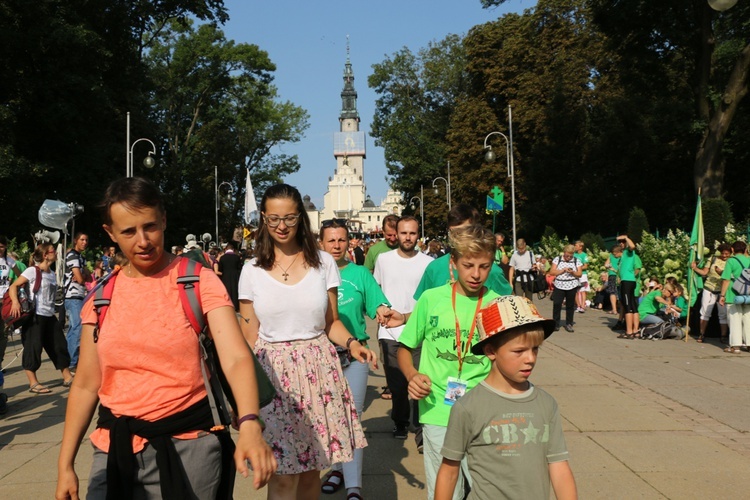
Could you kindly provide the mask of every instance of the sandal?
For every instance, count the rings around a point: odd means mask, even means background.
[[[324,481],[321,487],[321,491],[326,494],[332,494],[338,491],[343,485],[344,481],[342,471],[332,470],[324,477]]]
[[[731,353],[736,354],[741,352],[741,348],[737,347],[730,346],[723,349],[723,351],[727,353]]]
[[[64,381],[62,385],[66,388],[70,388],[73,382],[74,378],[75,377],[71,377],[68,381]]]
[[[28,391],[31,393],[36,394],[49,394],[53,392],[48,388],[44,386],[40,383],[36,383],[30,387]]]
[[[384,386],[381,394],[381,398],[386,400],[390,400],[392,399],[392,395],[390,389],[386,386]]]
[[[704,341],[704,335],[701,334],[696,340],[698,343],[703,343]]]
[[[633,334],[622,333],[617,336],[618,339],[631,339],[631,340],[635,338],[635,335]]]

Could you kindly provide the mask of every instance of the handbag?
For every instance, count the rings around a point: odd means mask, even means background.
[[[14,329],[23,327],[30,318],[34,316],[35,310],[34,303],[29,297],[28,282],[17,289],[17,297],[20,304],[20,315],[14,318],[11,313],[12,307],[12,300],[8,289],[3,296],[2,301],[1,315],[5,324]],[[42,275],[40,270],[37,266],[33,266],[36,271],[36,277],[33,287],[33,293],[35,297],[40,288],[42,280]]]

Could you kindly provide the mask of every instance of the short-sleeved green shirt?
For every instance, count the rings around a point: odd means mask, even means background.
[[[425,291],[418,301],[404,329],[399,338],[399,342],[409,348],[415,348],[421,345],[421,355],[418,371],[430,377],[432,383],[430,395],[419,401],[420,423],[425,424],[447,426],[451,407],[444,402],[448,377],[458,377],[458,357],[456,353],[456,332],[455,319],[452,303],[452,285],[448,284]],[[464,359],[461,379],[467,381],[467,390],[471,389],[488,375],[491,365],[487,357],[473,355],[470,348],[466,351],[465,343],[468,339],[470,329],[477,307],[478,298],[456,294],[456,311],[461,329],[462,351],[467,353]],[[488,289],[483,296],[483,307],[499,295]],[[479,334],[476,326],[471,343],[472,346],[479,342]]]
[[[376,261],[379,254],[393,250],[394,249],[388,246],[385,240],[381,240],[373,245],[367,252],[364,265],[370,272],[374,271]]]
[[[367,314],[370,318],[374,318],[378,307],[383,304],[390,304],[371,273],[365,267],[350,263],[340,270],[341,284],[338,288],[338,309],[340,318],[350,333],[359,340],[365,340],[370,339],[366,332],[366,327],[363,314]]]
[[[449,267],[450,255],[449,253],[430,262],[425,270],[421,279],[413,296],[414,300],[418,300],[425,291],[434,288],[450,283],[451,279]],[[513,292],[501,268],[493,265],[490,270],[485,286],[499,295],[511,295]]]
[[[574,252],[573,257],[579,260],[583,265],[587,265],[588,263],[588,256],[586,252],[581,252],[579,253],[575,253]],[[583,275],[587,275],[587,271],[585,268],[582,272]]]
[[[610,253],[609,257],[609,261],[611,266],[608,270],[608,276],[617,276],[619,268],[620,262],[620,257],[616,257],[614,254]]]
[[[655,299],[658,297],[662,297],[662,292],[659,290],[655,290],[655,291],[648,293],[643,299],[639,305],[638,312],[642,319],[645,315],[655,314],[660,308],[660,303]]]
[[[725,300],[727,304],[733,304],[734,302],[735,294],[732,287],[734,281],[741,273],[744,268],[750,267],[750,257],[743,255],[736,255],[728,258],[724,270],[721,276],[723,280],[727,280],[731,281],[727,290]]]
[[[634,250],[624,249],[619,264],[619,276],[622,281],[636,281],[636,275],[635,271],[636,267],[636,253]]]
[[[635,268],[637,272],[636,275],[636,287],[634,293],[636,297],[639,297],[641,293],[643,280],[639,278],[643,275],[642,269],[643,271],[643,265],[640,257],[636,253],[635,260]]]

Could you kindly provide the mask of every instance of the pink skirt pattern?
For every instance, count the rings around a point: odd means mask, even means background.
[[[270,343],[259,338],[255,345],[255,354],[277,390],[277,395],[271,403],[260,411],[266,426],[264,437],[271,447],[278,462],[277,474],[295,474],[313,470],[327,469],[332,463],[352,461],[354,449],[364,448],[367,444],[356,410],[351,391],[345,378],[334,347],[324,333],[315,339],[288,342]]]

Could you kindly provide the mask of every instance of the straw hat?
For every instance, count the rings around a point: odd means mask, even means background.
[[[480,341],[472,347],[471,352],[476,355],[483,355],[483,347],[493,336],[509,332],[520,326],[537,323],[543,328],[545,339],[554,331],[555,321],[542,317],[533,303],[525,297],[511,296],[502,296],[493,300],[485,307],[481,309],[477,316],[477,327],[480,337]]]

